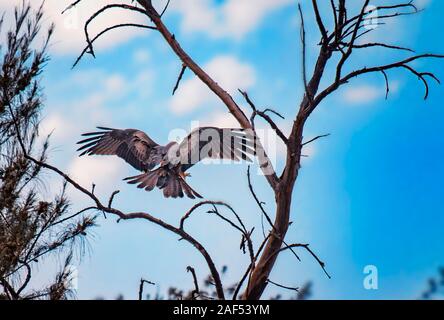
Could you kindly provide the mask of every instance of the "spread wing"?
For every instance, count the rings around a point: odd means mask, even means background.
[[[76,151],[83,151],[79,156],[88,155],[116,155],[124,160],[135,168],[141,171],[149,170],[159,164],[161,160],[158,150],[159,145],[156,143],[143,132],[135,129],[125,129],[125,130],[97,127],[101,131],[82,134],[86,138],[76,143],[83,145]]]
[[[191,132],[180,144],[178,150],[181,165],[184,172],[198,162],[206,158],[219,159],[230,159],[236,161],[244,160],[248,161],[252,161],[249,155],[255,155],[254,140],[254,133],[242,129],[234,128],[200,127]]]

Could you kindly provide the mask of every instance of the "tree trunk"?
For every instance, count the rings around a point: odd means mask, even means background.
[[[249,300],[259,300],[267,285],[267,281],[278,255],[277,253],[280,249],[283,243],[283,240],[288,229],[290,213],[291,197],[288,196],[287,191],[282,190],[277,193],[277,200],[276,219],[274,223],[275,226],[273,234],[270,238],[258,263],[251,275],[250,281],[243,298]]]
[[[274,222],[274,226],[269,239],[262,255],[253,271],[252,271],[249,283],[242,299],[251,300],[259,300],[268,283],[268,279],[271,272],[277,259],[279,251],[282,247],[289,226],[292,197],[294,187],[300,167],[300,163],[302,143],[302,134],[305,120],[302,118],[298,118],[295,123],[295,134],[289,140],[287,159],[287,165],[281,177],[281,181],[278,185],[275,193],[276,201],[276,217]]]

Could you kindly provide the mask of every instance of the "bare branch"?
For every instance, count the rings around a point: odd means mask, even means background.
[[[156,30],[156,28],[152,26],[145,25],[132,23],[126,23],[124,24],[120,24],[109,27],[105,29],[99,33],[93,38],[89,41],[91,45],[102,36],[108,32],[115,29],[125,27],[134,27],[138,28]],[[74,63],[72,67],[73,68],[77,65],[86,53],[88,53],[88,50],[90,50],[90,45],[87,45],[83,50]]]
[[[110,4],[104,6],[93,14],[86,22],[84,26],[84,31],[88,48],[87,54],[88,53],[90,53],[94,58],[95,56],[93,45],[93,43],[90,39],[88,29],[89,24],[102,13],[110,9],[116,8],[120,8],[125,10],[134,11],[140,13],[145,14],[145,11],[142,9],[134,6],[123,4]]]
[[[309,89],[307,84],[307,80],[306,59],[306,35],[304,17],[302,9],[300,4],[298,4],[298,8],[300,16],[301,22],[301,27],[300,34],[301,32],[302,53],[302,70],[303,82],[305,90],[305,93],[310,102],[311,102],[313,98],[312,94]]]
[[[219,201],[202,201],[192,206],[183,216],[180,221],[180,227],[178,227],[182,230],[184,229],[184,225],[185,221],[189,218],[194,211],[200,207],[206,205],[217,205],[224,206],[230,209],[232,208],[227,204],[225,202]]]
[[[385,81],[386,87],[386,91],[385,98],[387,101],[388,97],[388,96],[390,92],[390,88],[389,81],[387,73],[383,70],[381,70],[382,75],[383,74]]]
[[[187,272],[190,272],[192,275],[195,289],[191,292],[191,299],[194,300],[195,300],[200,293],[198,282],[195,270],[193,267],[189,266],[187,266]]]
[[[336,82],[340,80],[343,66],[350,56],[352,52],[356,39],[358,35],[358,31],[360,27],[362,20],[364,19],[365,11],[368,5],[370,0],[365,0],[365,1],[362,7],[361,12],[358,17],[357,20],[355,27],[353,28],[353,32],[351,38],[348,43],[348,49],[343,55],[337,66],[336,71]]]
[[[77,0],[75,1],[65,8],[62,12],[62,14],[63,14],[73,8],[83,0]]]
[[[253,110],[253,112],[250,118],[250,122],[253,129],[253,131],[255,127],[254,122],[256,115],[258,115],[264,119],[276,133],[282,141],[286,144],[288,143],[288,139],[280,129],[276,123],[266,114],[266,112],[270,112],[282,118],[284,118],[282,115],[275,111],[269,108],[263,111],[259,111],[254,104],[247,93],[248,92],[246,92],[239,89],[238,90]]]
[[[4,277],[0,277],[0,282],[4,288],[5,289],[5,293],[10,297],[10,300],[18,300],[19,298],[19,296],[10,283]]]
[[[319,139],[330,136],[329,132],[328,134],[320,135],[317,136],[304,143],[302,143],[302,147],[303,146],[307,145]]]
[[[410,52],[415,52],[415,51],[409,48],[397,46],[395,45],[391,45],[383,43],[374,42],[372,43],[358,44],[354,44],[353,47],[355,49],[361,49],[375,47],[382,47],[384,48],[398,50]],[[350,45],[350,44],[343,42],[339,43],[345,47],[351,46]]]
[[[253,197],[261,211],[263,216],[265,216],[270,226],[273,227],[273,223],[271,219],[266,211],[263,206],[263,202],[260,201],[255,192],[252,185],[250,171],[250,166],[248,166],[247,170],[247,174],[248,186],[250,191],[253,196]]]
[[[52,222],[52,227],[53,227],[60,224],[70,220],[75,217],[80,215],[88,211],[92,210],[96,210],[97,209],[94,205],[94,207],[88,207],[81,210],[65,218],[60,220],[53,223]]]
[[[339,25],[340,25],[338,20],[339,18],[337,12],[336,6],[334,0],[330,0],[330,3],[334,19],[334,26],[335,24],[334,33],[336,34],[338,33]],[[300,13],[302,17],[302,11],[300,8]]]
[[[108,207],[111,208],[112,206],[113,201],[115,196],[120,193],[120,190],[118,190],[114,191],[111,195],[108,203]]]
[[[179,85],[182,79],[187,67],[185,64],[182,64],[182,67],[177,80],[175,85],[173,89],[172,95],[174,95],[177,90],[179,87]]]
[[[228,223],[234,228],[241,232],[242,236],[241,247],[242,250],[246,241],[247,245],[247,246],[250,257],[251,262],[255,261],[254,260],[254,253],[253,244],[251,239],[251,235],[254,229],[254,228],[250,231],[247,230],[243,222],[238,214],[230,207],[232,206],[225,205],[235,216],[240,224],[240,227],[238,226],[233,222],[232,221],[221,214],[219,212],[217,209],[216,205],[212,204],[214,209],[207,212],[209,213],[213,213],[215,214],[224,221]],[[244,252],[245,254],[245,250],[243,250]]]
[[[141,300],[143,299],[144,284],[154,285],[156,284],[152,282],[144,279],[142,278],[140,281],[138,296],[138,299]]]
[[[440,84],[440,80],[432,73],[424,72],[419,72],[417,71],[413,68],[407,65],[402,65],[402,67],[406,69],[415,75],[423,82],[425,89],[425,93],[424,100],[428,100],[427,99],[429,95],[429,85],[426,79],[426,77],[429,77],[436,81],[439,85]]]
[[[170,0],[168,0],[165,6],[160,15],[161,18],[163,15],[164,15],[168,8],[170,3]]]
[[[273,231],[273,235],[277,236],[276,231],[276,229],[270,217],[263,206],[263,202],[259,200],[259,199],[254,190],[251,180],[250,170],[250,166],[248,166],[247,171],[247,178],[250,192],[253,196],[262,213],[262,215],[266,217],[266,219]],[[290,249],[296,258],[300,261],[299,257],[291,247]],[[286,243],[284,239],[283,238],[282,240],[285,245]]]
[[[309,244],[289,244],[291,245],[286,245],[282,248],[278,250],[275,254],[277,254],[280,252],[287,250],[291,248],[295,248],[300,247],[304,248],[318,263],[321,267],[324,272],[329,279],[331,278],[331,277],[327,271],[326,272],[325,264],[311,249],[309,246]]]
[[[422,55],[417,55],[389,64],[380,66],[372,67],[367,67],[357,70],[351,72],[345,76],[337,82],[335,82],[328,87],[315,98],[314,103],[315,106],[319,104],[324,98],[336,90],[342,85],[347,83],[353,78],[366,74],[385,71],[384,72],[394,69],[401,68],[407,68],[411,71],[407,64],[417,60],[431,58],[437,58],[441,59],[444,58],[444,55],[432,54],[420,54]],[[439,80],[434,74],[430,73],[420,73],[415,70],[414,74],[418,74],[427,75],[431,77],[435,80]],[[427,84],[425,98],[429,97],[428,96],[428,86]],[[424,80],[424,78],[420,80]]]
[[[269,279],[268,278],[267,282],[272,284],[278,287],[289,290],[299,292],[299,288],[297,287],[293,287],[285,286],[281,284],[274,282]]]
[[[316,19],[317,24],[322,36],[322,41],[325,46],[328,42],[328,35],[326,30],[321,16],[319,10],[317,3],[317,0],[312,0],[312,5],[315,13]]]
[[[242,288],[243,284],[250,273],[254,268],[255,263],[251,262],[248,267],[243,276],[236,287],[236,288],[233,294],[233,300],[236,300],[240,290]],[[262,242],[254,258],[254,261],[257,261],[258,258],[265,246],[267,242],[270,237],[270,235],[267,235],[267,236]]]
[[[20,296],[20,293],[26,288],[29,283],[31,279],[32,270],[31,269],[30,265],[25,261],[21,261],[26,268],[27,272],[25,280],[21,287],[16,291],[17,296]]]

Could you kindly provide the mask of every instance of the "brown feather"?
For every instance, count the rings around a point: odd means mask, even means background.
[[[81,136],[87,137],[77,143],[81,145],[78,151],[83,151],[79,156],[88,155],[116,155],[137,169],[141,171],[149,170],[159,164],[160,160],[157,148],[159,145],[156,143],[143,132],[135,129],[126,129],[124,130],[99,127],[98,128],[104,131],[86,133]]]

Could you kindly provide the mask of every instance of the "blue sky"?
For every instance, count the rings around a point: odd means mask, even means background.
[[[286,252],[281,255],[271,277],[273,281],[299,287],[309,280],[314,282],[314,299],[413,299],[419,296],[429,278],[444,261],[444,215],[442,180],[444,180],[442,124],[444,113],[441,101],[444,89],[433,83],[429,100],[424,102],[421,83],[403,70],[389,72],[392,91],[386,102],[383,78],[379,75],[357,79],[324,101],[313,114],[306,128],[305,138],[331,132],[331,137],[318,141],[304,151],[307,155],[295,190],[288,241],[310,243],[311,247],[325,262],[332,279],[328,279],[311,257],[301,251],[302,263]],[[117,158],[76,158],[75,143],[81,133],[98,125],[122,128],[133,127],[144,130],[158,143],[166,143],[172,129],[190,130],[190,121],[225,126],[235,125],[226,110],[188,71],[175,97],[170,95],[181,65],[158,34],[151,32],[118,31],[98,43],[96,60],[87,55],[73,71],[71,65],[84,45],[81,22],[95,10],[90,0],[70,16],[60,17],[60,9],[69,1],[47,0],[48,21],[56,21],[57,31],[44,77],[46,101],[42,130],[53,133],[51,162],[66,170],[84,185],[97,184],[97,193],[106,198],[115,188],[122,191],[114,204],[124,211],[144,210],[174,224],[194,202],[189,200],[165,200],[159,192],[145,193],[126,185],[121,179],[136,172]],[[299,29],[296,1],[286,0],[233,1],[193,0],[190,6],[174,0],[164,20],[186,50],[249,111],[236,91],[240,88],[247,90],[257,105],[275,108],[287,118],[279,122],[287,131],[302,95]],[[203,260],[190,246],[178,241],[176,237],[144,221],[116,222],[113,217],[100,220],[89,243],[90,250],[79,266],[78,299],[101,297],[112,298],[121,293],[128,298],[136,298],[139,278],[143,277],[157,283],[162,293],[170,286],[190,288],[192,283],[185,266],[193,265],[202,279],[208,272]],[[248,226],[256,226],[256,240],[260,241],[260,214],[248,192],[246,165],[195,166],[189,182],[209,199],[228,201],[244,219]],[[444,52],[444,46],[437,31],[443,26],[441,15],[444,10],[442,1],[417,1],[428,9],[419,15],[397,19],[395,23],[376,29],[372,38],[413,47],[419,52]],[[219,266],[226,264],[230,270],[223,280],[228,285],[237,280],[249,262],[238,250],[239,236],[203,211],[190,221],[188,230],[205,244]],[[359,52],[347,67],[366,66],[393,61],[401,55],[387,50],[371,50]],[[309,1],[302,1],[307,21],[310,66],[316,56],[318,34],[314,26]],[[379,290],[368,291],[363,288],[363,267],[374,264],[379,270]],[[269,210],[273,213],[273,196],[262,176],[253,175],[257,191]],[[427,60],[414,65],[422,70],[435,72],[444,78],[443,61]],[[115,12],[101,19],[93,31],[113,21],[141,18]],[[76,209],[90,204],[73,190],[71,194]],[[48,173],[47,179],[56,191],[62,183]],[[277,168],[282,166],[282,146],[276,146]],[[265,297],[281,291],[269,286]],[[10,1],[0,1],[0,8],[12,7]],[[377,4],[395,1],[373,1]],[[333,75],[330,67],[326,75]]]

